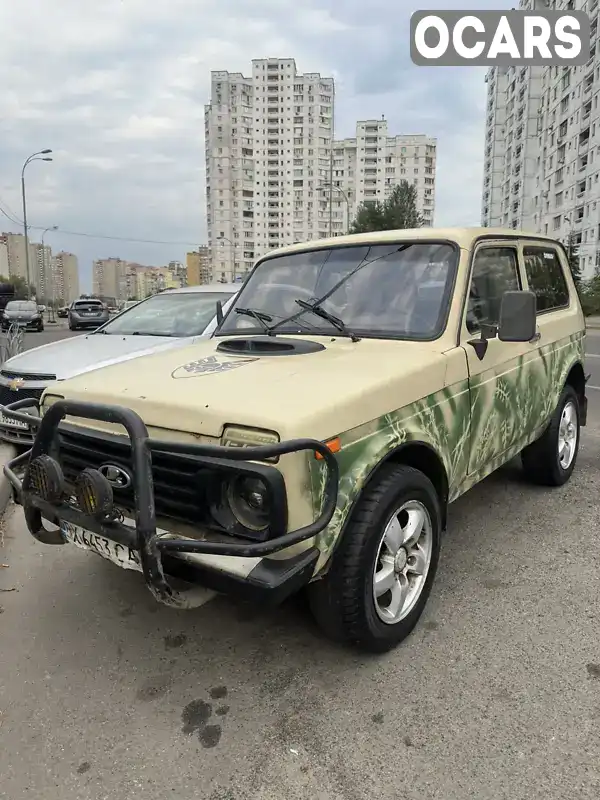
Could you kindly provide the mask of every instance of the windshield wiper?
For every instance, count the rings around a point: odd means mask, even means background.
[[[167,337],[172,337],[176,335],[174,334],[165,333],[159,332],[137,331],[131,332],[122,332],[121,335],[126,336],[130,335],[133,336],[142,336]]]
[[[405,244],[397,247],[389,252],[370,260],[363,258],[357,266],[345,275],[327,292],[319,298],[308,304],[309,309],[303,307],[302,302],[296,301],[302,308],[302,310],[281,320],[274,325],[269,327],[269,333],[271,334],[278,328],[289,322],[294,321],[307,310],[313,310],[324,302],[347,281],[361,269],[389,256],[403,251],[411,247],[413,244]]]
[[[268,335],[273,335],[270,326],[266,324],[273,321],[273,317],[263,312],[250,308],[236,308],[235,311],[238,314],[250,317],[257,320]]]
[[[350,331],[345,324],[343,320],[331,314],[319,306],[317,301],[310,303],[296,298],[295,303],[305,310],[310,311],[316,315],[327,321],[334,327],[342,333],[349,337],[354,342],[359,342],[360,338]]]

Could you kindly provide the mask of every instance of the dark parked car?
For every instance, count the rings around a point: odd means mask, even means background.
[[[2,315],[1,327],[3,331],[7,331],[12,324],[17,324],[24,329],[40,332],[44,330],[43,318],[35,301],[23,300],[14,300],[7,303]]]
[[[82,328],[96,328],[108,322],[110,315],[107,307],[101,300],[91,298],[89,299],[80,299],[73,302],[69,308],[68,317],[70,330],[76,330]]]

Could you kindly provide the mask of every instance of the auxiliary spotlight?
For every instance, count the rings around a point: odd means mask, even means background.
[[[28,483],[26,490],[40,497],[44,500],[50,503],[57,503],[62,499],[65,489],[65,478],[59,463],[51,457],[47,455],[41,455],[32,460],[28,467],[27,472]]]
[[[82,511],[89,515],[97,517],[103,517],[111,513],[113,509],[113,493],[112,488],[105,477],[98,470],[91,468],[85,468],[77,477],[75,484],[75,496],[78,504]]]

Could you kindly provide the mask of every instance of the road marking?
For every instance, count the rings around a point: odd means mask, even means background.
[[[596,354],[586,353],[585,356],[585,358],[600,358],[600,354]]]
[[[594,386],[587,384],[585,389],[589,389],[596,390],[600,391],[600,386]]]

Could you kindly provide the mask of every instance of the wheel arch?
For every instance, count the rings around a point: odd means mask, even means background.
[[[322,573],[327,572],[335,553],[346,534],[347,528],[356,507],[365,492],[377,477],[382,468],[390,464],[405,465],[421,471],[433,484],[440,502],[442,529],[446,528],[449,486],[446,468],[440,455],[430,444],[416,439],[402,443],[388,452],[372,467],[359,491],[347,510],[340,532],[330,553]]]
[[[578,396],[580,405],[581,422],[582,426],[586,424],[587,410],[587,404],[585,400],[585,389],[587,381],[585,374],[584,368],[581,362],[577,360],[571,367],[565,381],[565,386],[568,385],[574,389]]]

